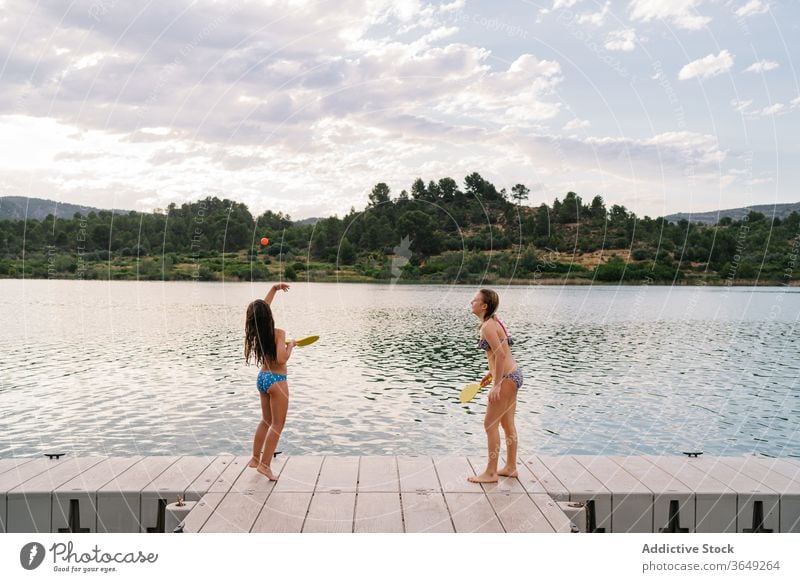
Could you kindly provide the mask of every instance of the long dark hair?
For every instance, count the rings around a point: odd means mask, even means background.
[[[255,363],[260,366],[276,360],[277,353],[276,348],[274,319],[269,305],[262,298],[251,302],[247,307],[245,327],[245,342],[244,351],[246,362],[250,363],[251,354],[255,359]]]
[[[495,313],[499,305],[499,296],[495,291],[483,288],[479,290],[484,303],[487,303],[487,310],[484,316],[484,322],[491,318]]]

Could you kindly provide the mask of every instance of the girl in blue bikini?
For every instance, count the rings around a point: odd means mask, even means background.
[[[481,288],[471,300],[471,310],[481,321],[479,347],[486,351],[490,373],[494,381],[494,385],[489,392],[487,409],[484,421],[484,426],[488,441],[488,453],[489,457],[486,469],[481,475],[468,477],[469,481],[476,483],[498,482],[498,476],[517,477],[516,461],[518,440],[514,419],[518,389],[522,386],[523,378],[511,353],[510,346],[514,344],[504,325],[495,314],[499,304],[499,297],[495,291]],[[506,465],[498,471],[500,443],[499,427],[502,427],[505,436],[507,451]],[[489,373],[483,380],[488,380]]]
[[[294,340],[286,343],[284,330],[275,328],[270,304],[278,290],[288,291],[289,285],[281,282],[272,286],[264,299],[251,302],[247,307],[245,327],[245,358],[248,365],[252,354],[257,365],[261,365],[256,384],[260,394],[262,417],[254,436],[252,457],[248,467],[256,467],[257,471],[273,481],[277,480],[269,467],[285,422],[289,399],[286,364],[296,344]]]

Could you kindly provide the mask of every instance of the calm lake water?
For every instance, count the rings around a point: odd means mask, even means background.
[[[500,288],[500,313],[516,341],[513,352],[526,377],[516,408],[521,450],[530,454],[677,454],[690,449],[716,455],[760,453],[776,456],[800,456],[800,347],[797,324],[800,313],[800,292],[784,288],[624,287],[535,287]],[[77,455],[248,454],[260,413],[255,367],[243,363],[243,321],[247,302],[265,295],[268,285],[244,283],[1,280],[0,291],[0,457],[31,455],[53,450]],[[485,390],[469,405],[458,404],[459,388],[486,373],[484,352],[476,348],[477,320],[468,310],[474,287],[296,283],[273,302],[278,326],[287,329],[288,337],[322,336],[315,345],[296,349],[289,365],[290,411],[279,449],[288,454],[484,454]]]

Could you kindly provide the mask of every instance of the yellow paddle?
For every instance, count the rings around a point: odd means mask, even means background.
[[[472,400],[480,390],[483,387],[491,383],[492,378],[490,373],[481,383],[473,383],[469,384],[463,388],[459,395],[459,399],[461,403],[466,403]]]
[[[297,346],[301,347],[309,345],[315,342],[319,339],[319,335],[316,335],[312,336],[308,336],[308,337],[297,340]],[[290,342],[286,342],[287,344]]]

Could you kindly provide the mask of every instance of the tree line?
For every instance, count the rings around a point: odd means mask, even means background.
[[[693,274],[741,279],[784,280],[796,261],[800,216],[796,211],[783,220],[752,212],[741,220],[723,219],[713,226],[637,215],[620,205],[607,206],[601,194],[586,202],[575,191],[533,208],[527,204],[531,191],[523,184],[500,190],[476,172],[465,177],[462,185],[448,177],[426,182],[419,178],[395,196],[385,182],[374,185],[362,210],[351,209],[344,217],[332,216],[310,224],[293,221],[289,215],[269,210],[255,217],[244,204],[225,198],[211,197],[149,213],[101,211],[65,218],[50,215],[42,220],[0,220],[0,276],[46,276],[51,270],[69,278],[84,263],[145,261],[144,278],[170,278],[174,265],[194,260],[203,264],[202,278],[215,279],[225,276],[259,279],[271,277],[277,264],[288,279],[308,275],[312,268],[344,269],[369,279],[386,280],[396,277],[399,268],[405,280],[472,282],[489,278],[522,279],[553,273],[606,281],[674,281]],[[590,269],[569,258],[602,251],[613,260]],[[263,235],[271,240],[265,250],[259,246]],[[222,264],[221,258],[227,258],[231,271]]]

